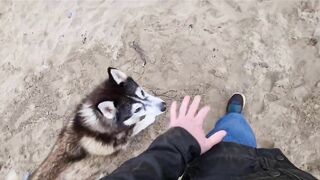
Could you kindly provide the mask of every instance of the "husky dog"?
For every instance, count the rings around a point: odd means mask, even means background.
[[[35,172],[31,175],[31,179],[49,180],[54,179],[72,162],[80,160],[89,154],[94,155],[109,155],[126,147],[131,137],[137,134],[148,126],[154,122],[156,116],[162,113],[166,110],[166,105],[164,101],[145,92],[133,79],[117,69],[113,68],[108,68],[109,79],[101,84],[87,96],[77,108],[74,118],[67,123],[63,128],[59,135],[54,147],[49,155]]]

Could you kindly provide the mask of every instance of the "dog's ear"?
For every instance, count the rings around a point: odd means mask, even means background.
[[[108,70],[109,78],[111,79],[118,84],[120,84],[120,83],[125,81],[126,80],[128,76],[126,74],[119,70],[111,67],[109,67]]]
[[[113,119],[114,118],[116,113],[116,109],[113,102],[111,101],[104,101],[98,104],[98,108],[106,118],[111,119]]]

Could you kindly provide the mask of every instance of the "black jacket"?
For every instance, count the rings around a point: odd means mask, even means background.
[[[285,180],[285,179],[308,180],[315,180],[316,178],[294,166],[283,154],[279,149],[258,149],[233,143],[221,142],[206,153],[200,156],[200,148],[197,142],[188,132],[181,128],[173,128],[157,138],[150,146],[147,150],[138,156],[126,162],[108,176],[101,179],[106,180],[165,180],[170,179],[175,180],[182,175],[184,180],[190,179],[199,180],[228,180],[273,179]]]

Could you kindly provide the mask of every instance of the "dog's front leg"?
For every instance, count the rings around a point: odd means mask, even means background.
[[[155,121],[155,116],[146,116],[145,118],[137,123],[136,124],[133,129],[133,133],[132,136],[135,136],[136,135],[144,129],[148,127],[150,125]]]

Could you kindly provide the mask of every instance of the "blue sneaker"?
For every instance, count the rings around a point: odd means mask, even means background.
[[[242,94],[240,93],[236,93],[229,99],[226,110],[226,114],[233,113],[237,113],[241,114],[245,106],[245,96]]]

